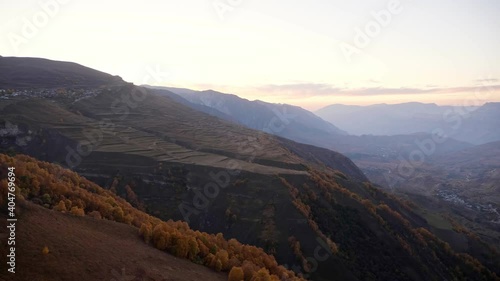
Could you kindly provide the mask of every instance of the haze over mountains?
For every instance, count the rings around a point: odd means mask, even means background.
[[[422,132],[431,133],[435,130],[441,129],[448,135],[454,139],[475,144],[480,144],[500,140],[500,103],[489,103],[479,106],[440,106],[433,104],[413,103],[393,104],[395,105],[381,104],[368,106],[330,105],[316,111],[315,114],[354,135],[362,135],[366,134],[377,135],[393,135],[410,134]]]
[[[406,153],[417,148],[414,142],[416,137],[424,138],[430,137],[432,132],[421,131],[417,130],[407,134],[400,134],[396,136],[388,136],[383,134],[379,136],[366,136],[360,137],[353,135],[349,135],[344,131],[316,116],[310,112],[299,107],[283,104],[272,104],[259,101],[249,101],[234,95],[226,94],[214,91],[195,91],[187,89],[167,88],[160,89],[156,88],[158,92],[172,97],[172,92],[178,95],[176,99],[195,109],[201,110],[209,114],[259,130],[265,131],[297,141],[335,150],[343,153],[354,154],[394,155],[400,153],[402,148]],[[437,153],[461,149],[470,145],[450,137],[446,147],[438,147]],[[285,121],[284,126],[271,129],[269,120],[274,117],[281,118]],[[350,119],[343,119],[344,123]]]
[[[300,275],[312,280],[498,280],[500,257],[495,249],[488,244],[495,240],[494,230],[479,238],[455,221],[432,211],[431,206],[422,207],[385,192],[375,184],[347,156],[329,149],[337,147],[353,156],[356,163],[369,163],[362,169],[383,169],[396,163],[399,156],[411,155],[417,138],[427,139],[431,134],[396,136],[352,136],[308,111],[292,106],[249,101],[211,91],[199,93],[185,90],[177,96],[168,90],[139,87],[103,73],[71,63],[29,58],[0,58],[0,68],[10,73],[0,84],[0,133],[1,153],[30,155],[38,160],[22,156],[10,157],[3,154],[2,172],[8,166],[17,163],[27,172],[19,175],[21,192],[29,204],[34,203],[56,211],[71,206],[74,213],[89,216],[99,210],[101,217],[140,228],[145,239],[152,233],[152,244],[161,250],[206,266],[212,269],[229,273],[233,267],[252,268],[244,274],[244,280],[298,280]],[[451,139],[434,154],[460,158],[474,156],[475,152],[459,151],[472,145]],[[40,216],[58,218],[71,226],[95,229],[102,219],[73,218],[42,212]],[[121,228],[104,223],[107,235]],[[73,170],[76,174],[39,160],[57,163]],[[273,258],[297,272],[292,274],[276,264]],[[128,233],[123,244],[138,242]],[[487,190],[496,190],[493,176]],[[96,256],[96,261],[107,264],[105,257]],[[158,219],[187,221],[161,223]],[[251,258],[253,265],[245,267],[244,261]],[[127,255],[125,264],[135,267]],[[487,169],[492,169],[496,165],[493,158]],[[32,256],[36,248],[23,253]],[[147,217],[142,225],[138,220]],[[134,243],[134,248],[145,250]],[[210,279],[218,280],[215,273]]]

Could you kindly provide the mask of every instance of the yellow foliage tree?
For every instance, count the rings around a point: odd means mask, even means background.
[[[252,277],[251,281],[272,281],[271,277],[268,270],[266,268],[262,268]]]
[[[223,270],[227,270],[229,269],[228,266],[229,256],[227,251],[223,249],[222,249],[218,251],[215,256],[221,263],[222,268]]]
[[[187,237],[179,237],[177,240],[177,244],[174,248],[175,253],[174,254],[178,257],[185,258],[188,256],[189,248],[189,243]]]
[[[70,211],[71,214],[78,216],[84,216],[85,214],[84,210],[76,206],[73,206]]]
[[[113,216],[116,221],[120,222],[124,222],[124,213],[121,207],[117,206],[113,208]]]
[[[240,281],[244,280],[244,273],[242,268],[240,267],[233,267],[229,273],[228,277],[228,281]]]
[[[190,237],[188,241],[188,257],[190,260],[194,260],[200,251],[198,244],[195,238],[194,237]]]
[[[66,212],[67,211],[66,206],[63,200],[60,200],[58,204],[53,208],[54,210],[62,212]]]
[[[215,270],[219,272],[222,270],[222,264],[220,260],[218,259],[216,259],[215,266]]]
[[[244,273],[245,280],[251,280],[256,273],[259,268],[254,264],[251,262],[247,260],[245,260],[242,265],[241,267]]]
[[[152,227],[150,223],[143,223],[140,228],[139,234],[143,237],[147,244],[148,243],[151,241],[152,235]]]

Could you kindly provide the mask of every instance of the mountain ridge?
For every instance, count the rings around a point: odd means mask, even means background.
[[[41,58],[19,57],[0,57],[0,72],[3,74],[0,77],[0,88],[7,89],[21,89],[40,86],[47,88],[75,87],[86,88],[91,88],[106,85],[120,83],[124,83],[121,77],[112,75],[71,62],[59,61]]]
[[[500,116],[498,115],[500,102],[487,102],[480,106],[465,105],[461,106],[442,106],[431,103],[414,103],[408,103],[364,106],[330,105],[314,112],[326,120],[335,124],[352,134],[357,135],[369,134],[376,135],[393,135],[425,132],[430,133],[434,130],[439,129],[443,130],[449,135],[457,140],[477,144],[481,144],[493,141],[500,140],[500,134],[496,132],[500,125],[497,120]]]

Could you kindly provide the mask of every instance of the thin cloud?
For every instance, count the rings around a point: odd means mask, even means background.
[[[485,79],[477,79],[474,81],[483,83],[485,82],[488,83],[495,83],[500,81],[499,79],[493,78],[487,78]]]
[[[299,95],[305,97],[320,96],[331,95],[335,93],[343,90],[343,88],[333,86],[328,84],[314,83],[301,83],[297,84],[287,84],[277,85],[273,84],[261,86],[256,89],[263,92],[272,93],[277,93],[291,95]]]
[[[396,88],[379,87],[359,88],[355,89],[351,88],[342,88],[327,84],[315,83],[301,83],[297,84],[286,84],[278,85],[274,84],[261,86],[256,90],[274,94],[281,94],[289,96],[304,97],[327,96],[371,96],[394,95],[428,94],[451,93],[467,92],[500,90],[500,85],[484,85],[460,87],[453,87],[415,88],[410,88],[406,87]]]

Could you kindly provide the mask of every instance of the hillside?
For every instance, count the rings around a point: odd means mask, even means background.
[[[84,269],[83,278],[109,275],[104,269],[111,269],[111,275],[116,274],[112,267],[129,268],[134,275],[147,276],[158,274],[154,267],[166,268],[168,279],[178,276],[183,280],[189,276],[200,276],[204,271],[181,261],[171,262],[168,256],[157,258],[146,253],[156,251],[138,243],[138,236],[133,234],[133,225],[145,239],[161,250],[165,250],[175,255],[219,270],[228,271],[235,266],[241,266],[261,275],[258,265],[265,267],[272,273],[281,272],[278,277],[287,272],[261,250],[240,244],[234,240],[224,241],[222,234],[212,235],[190,230],[185,223],[169,221],[165,223],[133,208],[122,199],[69,171],[48,163],[40,162],[26,156],[8,157],[0,154],[2,177],[0,188],[2,198],[6,198],[7,186],[6,173],[7,167],[16,166],[17,192],[19,211],[16,215],[30,231],[21,228],[18,241],[28,242],[33,239],[38,240],[19,251],[34,259],[46,259],[47,267],[27,271],[19,275],[20,280],[28,280],[26,276],[54,276],[51,267],[64,265],[62,269],[57,269],[61,280],[67,280]],[[319,236],[314,243],[326,243],[322,256],[314,255],[314,259],[324,262],[324,255],[348,267],[363,268],[365,278],[387,278],[394,275],[389,268],[373,270],[370,259],[376,252],[379,260],[388,262],[404,270],[397,273],[401,278],[413,280],[424,280],[426,275],[457,275],[475,276],[476,281],[482,274],[486,280],[494,280],[494,276],[477,261],[468,255],[454,253],[448,245],[423,228],[412,228],[412,224],[420,225],[423,221],[409,211],[407,206],[388,201],[386,196],[369,185],[364,186],[374,199],[382,199],[391,206],[384,204],[376,205],[341,187],[330,177],[311,170],[311,180],[318,183],[325,202],[318,199],[319,194],[313,195],[316,187],[306,185],[298,190],[283,178],[279,178],[288,188],[296,206],[306,218],[306,223],[317,226],[313,228]],[[360,225],[367,223],[373,215],[374,222],[367,224],[380,235],[387,230],[397,231],[398,244],[378,244],[362,239],[367,234]],[[299,232],[288,239],[298,259],[306,260],[306,241],[302,240],[303,232]],[[325,226],[318,211],[326,214],[337,227],[332,237],[337,243],[324,236],[323,231],[330,229]],[[427,256],[439,266],[433,268],[410,260],[411,255],[423,256]],[[61,212],[67,212],[78,218],[66,216],[43,210],[23,200],[27,200]],[[90,255],[102,252],[104,258],[111,253],[121,252],[121,256],[99,261],[94,258],[84,259]],[[76,260],[91,260],[90,267],[99,265],[101,269],[96,272],[89,271],[87,265],[70,263]],[[335,269],[328,270],[328,275],[350,279],[337,265]],[[353,207],[358,200],[361,204],[350,211],[341,206],[350,201]],[[135,254],[134,250],[140,250],[147,259],[136,262],[142,256]],[[48,254],[35,253],[46,246],[50,249]],[[313,264],[304,263],[304,270],[311,271]],[[176,269],[190,268],[189,273],[179,273]],[[359,260],[354,264],[346,263],[345,258]],[[384,222],[384,227],[375,227],[375,221]],[[20,260],[30,269],[33,265],[27,261]],[[367,212],[367,216],[362,216],[353,210]],[[0,205],[6,210],[6,199]],[[405,258],[394,261],[394,255]],[[123,225],[103,220],[120,221]],[[357,244],[350,244],[354,235]],[[123,256],[122,246],[128,248]],[[403,218],[398,212],[404,214],[410,221]],[[147,269],[140,267],[152,263]],[[62,259],[67,254],[72,255],[67,259]],[[450,271],[445,268],[458,266]],[[324,203],[334,203],[329,207]],[[112,243],[106,243],[111,237]],[[97,253],[93,247],[99,247]],[[170,262],[166,266],[163,261]]]
[[[428,162],[416,169],[412,177],[401,177],[393,181],[392,191],[406,196],[415,202],[436,213],[448,214],[489,243],[498,248],[500,229],[500,215],[497,211],[500,207],[500,160],[500,142],[493,142],[457,151],[431,157]],[[393,165],[379,165],[379,169],[370,174],[370,178],[381,185],[387,183],[387,171],[392,171],[388,174],[394,174],[391,179],[395,179],[397,175],[397,168]]]
[[[21,280],[33,280],[45,275],[50,279],[71,280],[81,277],[87,280],[94,280],[115,274],[113,267],[118,267],[120,273],[129,270],[128,280],[166,276],[183,280],[190,278],[196,280],[205,273],[214,280],[224,279],[222,275],[211,272],[207,269],[172,257],[160,251],[166,251],[181,259],[187,259],[195,263],[206,266],[215,270],[229,272],[233,267],[244,268],[245,279],[262,276],[275,280],[279,278],[301,281],[292,272],[277,264],[274,258],[255,247],[242,244],[235,240],[226,241],[221,234],[213,235],[191,230],[186,223],[178,221],[162,221],[134,208],[123,199],[70,171],[53,164],[38,161],[32,158],[21,155],[14,158],[0,154],[0,185],[2,218],[14,212],[20,229],[16,233],[16,248],[22,248],[17,255],[20,259],[20,264],[27,266],[24,272],[15,276]],[[15,211],[7,208],[7,195],[9,191],[7,176],[16,178],[16,204]],[[32,203],[38,204],[53,211],[46,211]],[[48,267],[40,267],[39,259]],[[7,245],[3,245],[2,252],[7,252]],[[92,272],[91,268],[99,266],[99,270]],[[147,247],[147,243],[151,243],[158,251],[151,247]],[[7,169],[15,166],[15,173]],[[54,272],[49,269],[62,266]],[[43,247],[48,247],[48,251],[42,252]],[[140,243],[139,234],[145,242]],[[54,212],[66,213],[66,216]],[[189,272],[180,272],[184,268]],[[166,272],[158,272],[161,268]],[[18,265],[15,270],[20,271]],[[25,257],[18,255],[24,253]]]
[[[24,153],[45,161],[61,163],[103,187],[108,196],[125,198],[134,208],[124,203],[123,216],[100,206],[109,218],[120,217],[119,221],[130,221],[127,212],[131,215],[139,210],[164,220],[183,220],[188,223],[169,222],[165,225],[153,220],[142,227],[144,233],[159,224],[155,244],[161,248],[172,236],[176,229],[198,239],[196,231],[211,233],[218,249],[226,245],[222,237],[261,247],[263,251],[251,250],[252,257],[272,271],[277,270],[266,254],[272,254],[280,264],[285,264],[313,280],[423,280],[465,278],[476,280],[496,278],[492,271],[498,270],[498,256],[485,245],[453,229],[438,229],[419,214],[420,210],[397,198],[384,193],[367,181],[362,172],[345,156],[326,149],[298,143],[222,120],[186,106],[164,95],[126,83],[90,89],[73,89],[62,94],[43,96],[36,95],[45,86],[35,78],[31,90],[15,96],[3,95],[0,101],[0,123],[6,123],[0,134],[3,151],[11,154]],[[41,203],[53,209],[61,199]],[[206,263],[213,268],[218,260],[211,257]],[[86,203],[84,212],[90,214],[93,210]],[[166,247],[168,251],[179,254],[175,247]],[[25,180],[33,181],[37,176],[27,176]],[[191,254],[190,259],[197,261],[196,256]],[[46,173],[54,174],[50,167]]]
[[[2,270],[2,274],[8,280],[79,280],[84,281],[107,280],[174,280],[181,281],[188,280],[195,281],[200,279],[218,281],[228,280],[226,274],[218,273],[203,266],[164,253],[147,244],[139,237],[137,228],[121,223],[89,217],[80,217],[51,210],[27,201],[18,206],[20,210],[19,217],[20,224],[15,236],[18,244],[17,273],[8,275]],[[1,254],[3,258],[8,254],[5,247],[1,247]],[[46,256],[42,252],[43,247],[48,247],[49,252]],[[5,214],[1,212],[0,219],[6,220]],[[1,235],[3,242],[6,235]]]

